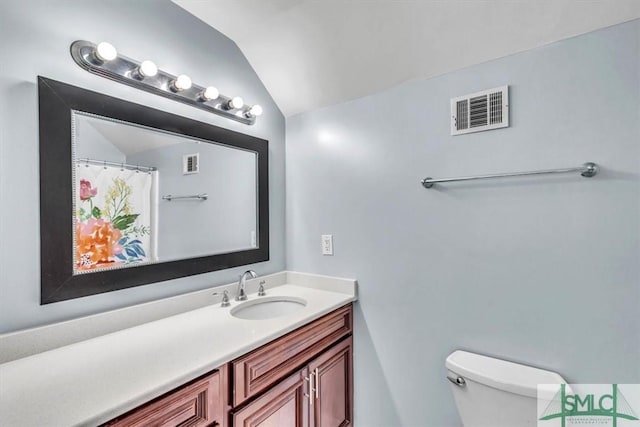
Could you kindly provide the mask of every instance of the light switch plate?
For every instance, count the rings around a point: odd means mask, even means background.
[[[333,255],[333,240],[332,235],[321,235],[322,249],[322,254],[325,255]]]

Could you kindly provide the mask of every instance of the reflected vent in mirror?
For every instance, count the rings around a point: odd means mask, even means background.
[[[507,127],[509,126],[508,103],[508,86],[503,86],[451,99],[451,135],[457,135],[488,130]]]
[[[183,155],[183,174],[194,174],[199,173],[199,164],[200,166],[199,157],[199,153],[194,154]]]

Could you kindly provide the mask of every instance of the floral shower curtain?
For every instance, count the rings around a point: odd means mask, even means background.
[[[98,269],[127,267],[141,263],[155,261],[155,250],[154,245],[155,229],[152,225],[156,215],[155,208],[156,204],[153,195],[153,182],[157,172],[146,172],[118,167],[84,164],[79,164],[76,169],[75,184],[75,274]]]

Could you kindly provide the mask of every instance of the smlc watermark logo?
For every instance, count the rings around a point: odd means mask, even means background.
[[[640,427],[640,421],[637,414],[640,413],[640,384],[543,384],[538,386],[538,427],[594,426],[633,427]]]

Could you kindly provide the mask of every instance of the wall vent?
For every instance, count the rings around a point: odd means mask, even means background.
[[[183,155],[183,175],[190,174],[194,174],[199,173],[199,153],[194,154]]]
[[[509,126],[508,101],[508,86],[503,86],[451,99],[451,135],[458,135],[507,127]]]

